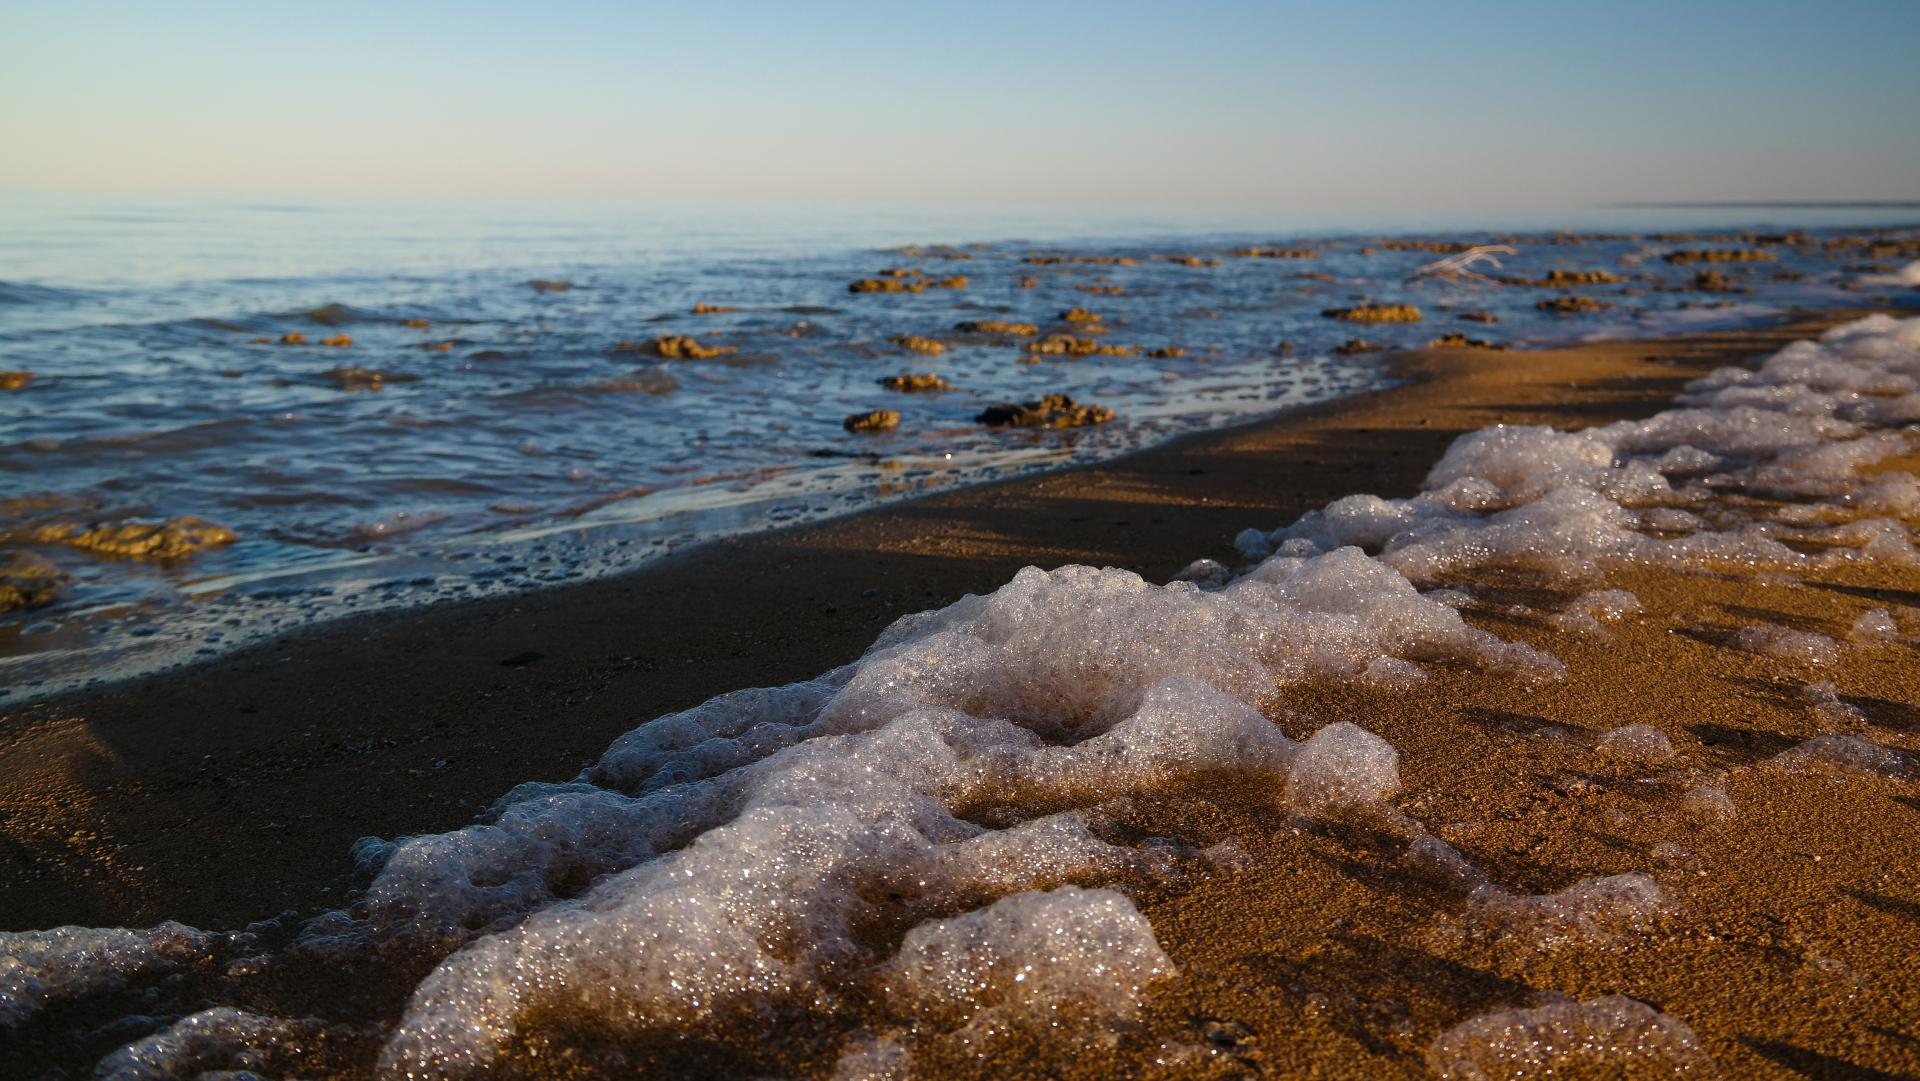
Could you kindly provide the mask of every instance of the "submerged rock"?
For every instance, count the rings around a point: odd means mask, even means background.
[[[1010,426],[1015,427],[1067,428],[1094,425],[1111,421],[1117,416],[1112,409],[1095,404],[1080,404],[1064,394],[1050,394],[1037,401],[998,404],[988,408],[976,417],[977,422],[994,427]]]
[[[30,531],[24,539],[32,543],[57,544],[117,557],[165,560],[182,558],[199,552],[233,543],[237,538],[231,530],[196,517],[185,516],[158,523],[126,522],[108,525],[85,526],[75,523],[58,523],[40,526]]]
[[[45,558],[26,552],[17,552],[0,559],[0,613],[42,606],[55,600],[70,577]]]
[[[1668,253],[1663,258],[1666,263],[1676,265],[1686,265],[1702,263],[1757,262],[1774,262],[1778,258],[1771,253],[1747,249],[1727,250],[1680,250]]]
[[[1230,250],[1228,254],[1240,258],[1295,259],[1311,259],[1317,257],[1317,251],[1310,248],[1288,248],[1272,246],[1248,246]]]
[[[1504,351],[1509,348],[1506,344],[1471,338],[1464,333],[1448,332],[1429,342],[1429,348],[1465,348]]]
[[[286,345],[302,345],[306,344],[307,340],[304,334],[300,332],[295,331],[283,334],[279,340],[279,344]]]
[[[1590,297],[1577,295],[1569,295],[1541,300],[1534,306],[1539,310],[1559,314],[1592,313],[1613,309],[1614,305],[1608,302],[1600,301]]]
[[[1056,333],[1026,344],[1024,348],[1027,353],[1034,355],[1061,355],[1075,357],[1082,357],[1098,355],[1113,356],[1130,356],[1139,353],[1139,346],[1108,345],[1092,339],[1063,333]]]
[[[638,352],[669,360],[686,359],[707,359],[731,354],[737,351],[734,347],[704,345],[691,335],[663,335],[647,343],[618,342],[612,349],[616,352]]]
[[[913,352],[936,356],[946,353],[947,345],[940,340],[916,335],[899,335],[890,339],[893,344]]]
[[[1147,355],[1154,359],[1167,359],[1182,358],[1187,356],[1187,349],[1177,346],[1167,346],[1152,350]]]
[[[933,373],[905,373],[880,379],[880,384],[887,389],[899,392],[910,393],[946,391],[952,389],[948,382],[940,375]]]
[[[1457,312],[1456,318],[1467,321],[1471,321],[1486,324],[1499,323],[1499,318],[1491,312],[1480,310]]]
[[[1220,265],[1220,260],[1212,258],[1190,255],[1167,255],[1162,257],[1164,261],[1178,265],[1193,267],[1212,267]]]
[[[528,286],[538,293],[566,292],[574,288],[572,283],[564,280],[534,279],[527,282]]]
[[[1073,287],[1077,291],[1094,295],[1117,296],[1126,294],[1126,288],[1120,285],[1108,284],[1084,284]]]
[[[34,379],[34,373],[26,370],[0,370],[0,390],[18,390],[23,389]]]
[[[332,368],[320,374],[320,378],[327,379],[345,391],[379,390],[389,383],[404,383],[417,381],[418,377],[410,374],[391,373],[354,366]]]
[[[343,333],[322,340],[320,344],[327,347],[340,348],[352,347],[353,342],[350,335]]]
[[[1343,356],[1382,351],[1387,347],[1383,345],[1359,338],[1354,338],[1346,341],[1330,350],[1332,354]]]
[[[970,280],[965,276],[952,276],[946,278],[934,279],[899,277],[882,277],[857,280],[849,284],[848,291],[854,293],[920,293],[929,288],[966,289]]]
[[[1391,239],[1378,242],[1377,249],[1382,250],[1406,252],[1421,251],[1437,254],[1459,254],[1471,250],[1473,245],[1463,242]],[[1363,249],[1362,254],[1371,254],[1371,250]]]
[[[1099,322],[1103,319],[1100,314],[1081,307],[1076,307],[1060,313],[1058,318],[1062,321],[1072,323],[1088,323]]]
[[[1353,307],[1324,309],[1321,314],[1325,317],[1351,322],[1372,323],[1410,323],[1422,321],[1423,314],[1417,306],[1406,304],[1389,305],[1362,305]]]
[[[1593,284],[1609,284],[1622,282],[1626,280],[1622,275],[1600,270],[1573,271],[1557,268],[1552,270],[1544,278],[1527,284],[1551,287],[1563,287]]]
[[[1746,292],[1745,288],[1739,285],[1719,270],[1707,269],[1698,272],[1690,279],[1686,287],[1690,291],[1720,293]]]
[[[1033,336],[1039,333],[1039,328],[1036,324],[994,320],[966,321],[956,324],[955,328],[958,332],[1014,336]]]
[[[1055,265],[1068,264],[1106,266],[1135,266],[1139,264],[1135,258],[1123,256],[1090,256],[1030,255],[1023,259],[1024,263],[1031,265]]]
[[[897,430],[901,421],[901,414],[894,410],[877,410],[865,413],[851,415],[843,421],[843,426],[849,433],[873,433]]]
[[[697,315],[720,314],[732,313],[739,310],[731,306],[710,304],[703,302],[698,302],[691,309],[691,314]]]

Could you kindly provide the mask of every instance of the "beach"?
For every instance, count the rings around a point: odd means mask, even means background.
[[[1232,848],[1201,873],[1122,878],[1173,967],[1117,1041],[1063,1052],[1047,1029],[1004,1032],[988,1060],[963,1041],[915,1045],[915,1073],[930,1076],[1429,1076],[1440,1035],[1487,1011],[1625,995],[1685,1024],[1723,1076],[1908,1076],[1919,1070],[1920,804],[1910,783],[1869,774],[1786,774],[1763,763],[1824,732],[1856,732],[1911,759],[1920,749],[1920,671],[1912,654],[1920,570],[1873,559],[1792,575],[1610,565],[1596,582],[1471,568],[1447,582],[1472,594],[1467,623],[1560,659],[1564,680],[1491,679],[1472,663],[1429,662],[1419,691],[1312,678],[1290,685],[1272,720],[1295,741],[1340,720],[1363,726],[1399,752],[1399,809],[1511,896],[1547,895],[1592,877],[1653,872],[1665,898],[1621,927],[1534,950],[1480,926],[1474,883],[1407,855],[1409,833],[1397,818],[1310,823],[1233,774],[1193,776],[1103,810],[1110,833]],[[688,548],[623,575],[521,595],[327,624],[202,665],[0,713],[0,917],[9,931],[65,925],[236,928],[289,911],[301,919],[353,903],[364,885],[347,854],[357,839],[455,831],[516,784],[568,781],[634,725],[740,688],[793,685],[854,661],[899,617],[998,589],[1024,566],[1122,567],[1158,584],[1202,557],[1243,566],[1242,529],[1273,530],[1350,493],[1410,497],[1457,437],[1492,424],[1588,427],[1664,410],[1689,380],[1768,354],[1866,313],[1822,310],[1769,327],[1538,350],[1424,349],[1389,358],[1396,385],[1177,440],[1090,466],[933,494],[867,512]],[[820,1071],[823,1051],[797,1036],[778,1051],[719,1032],[680,1047],[622,1052],[696,1075]],[[1736,645],[1741,629],[1761,623],[1844,640],[1873,608],[1898,616],[1888,640],[1809,663]],[[597,1062],[530,1039],[511,1046],[501,1067],[537,1075],[593,1073]],[[1599,589],[1631,592],[1640,610],[1575,632],[1553,618]],[[1670,741],[1666,749],[1602,747],[1606,732],[1646,724]],[[1690,810],[1695,788],[1717,788],[1737,814]],[[1664,1077],[1678,1060],[1656,1054],[1639,1064]],[[1872,468],[1915,471],[1910,451]]]

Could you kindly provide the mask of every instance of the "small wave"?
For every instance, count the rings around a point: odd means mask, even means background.
[[[87,291],[52,287],[16,282],[0,281],[0,305],[17,305],[21,306],[77,302],[91,295]]]

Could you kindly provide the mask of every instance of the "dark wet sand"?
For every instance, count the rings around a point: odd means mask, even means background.
[[[181,921],[214,928],[343,902],[352,840],[455,828],[516,782],[567,778],[635,723],[731,689],[805,679],[854,658],[896,616],[995,588],[1025,564],[1105,563],[1163,580],[1200,555],[1232,560],[1230,538],[1248,525],[1271,527],[1346,493],[1409,494],[1455,435],[1498,421],[1580,426],[1656,412],[1688,378],[1815,333],[1856,313],[1822,313],[1785,327],[1538,352],[1426,351],[1395,357],[1407,384],[1164,446],[1098,466],[927,497],[832,522],[730,541],[670,557],[627,576],[512,599],[353,622],[126,687],[0,715],[0,920],[7,929]],[[1690,1020],[1727,1076],[1911,1076],[1920,1061],[1920,800],[1909,783],[1781,780],[1755,763],[1815,731],[1791,691],[1807,678],[1831,678],[1867,705],[1874,738],[1912,752],[1920,735],[1920,669],[1909,646],[1885,646],[1815,677],[1716,644],[1731,625],[1768,621],[1837,634],[1864,608],[1920,604],[1920,574],[1868,566],[1800,586],[1635,571],[1611,576],[1649,608],[1610,643],[1575,643],[1520,615],[1470,614],[1485,627],[1553,650],[1573,676],[1544,690],[1443,671],[1418,696],[1305,688],[1289,704],[1320,722],[1349,718],[1384,735],[1402,752],[1408,809],[1512,889],[1554,890],[1583,875],[1646,869],[1689,880],[1685,929],[1650,946],[1515,958],[1433,940],[1435,915],[1459,904],[1393,869],[1402,842],[1357,832],[1300,833],[1262,795],[1222,786],[1152,808],[1158,834],[1241,839],[1253,859],[1247,871],[1142,903],[1182,975],[1150,1008],[1149,1037],[1199,1042],[1207,1031],[1239,1033],[1210,1069],[1372,1076],[1421,1075],[1421,1051],[1447,1024],[1548,991],[1633,994]],[[1664,729],[1693,766],[1735,771],[1727,784],[1743,816],[1724,831],[1677,826],[1677,791],[1593,766],[1592,732],[1635,720]],[[1648,845],[1678,838],[1692,864],[1651,866]],[[1484,583],[1538,608],[1556,599],[1510,580]],[[1066,1072],[1095,1076],[1122,1064],[1091,1059]],[[1532,735],[1549,723],[1571,733],[1559,742]]]

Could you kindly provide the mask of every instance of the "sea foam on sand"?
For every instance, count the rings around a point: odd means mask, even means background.
[[[1585,584],[1614,564],[1792,569],[1865,559],[1920,562],[1902,519],[1920,513],[1920,486],[1908,473],[1863,474],[1863,468],[1912,447],[1908,425],[1920,418],[1920,321],[1873,317],[1695,382],[1674,410],[1579,432],[1501,425],[1460,437],[1412,498],[1346,497],[1281,528],[1242,533],[1240,574],[1207,560],[1163,586],[1116,568],[1027,569],[996,591],[898,620],[858,661],[806,683],[730,694],[634,728],[570,783],[520,785],[465,830],[356,845],[355,860],[374,878],[358,906],[316,918],[274,950],[169,924],[149,932],[71,929],[0,936],[0,1028],[33,1025],[57,1007],[124,990],[186,964],[233,957],[224,986],[244,1006],[250,981],[288,956],[426,974],[380,1037],[379,1069],[405,1077],[488,1077],[514,1046],[602,1031],[630,1041],[725,1039],[748,1055],[805,1027],[840,1077],[906,1077],[916,1055],[1035,1032],[1062,1041],[1113,1041],[1156,988],[1180,976],[1128,891],[1201,873],[1231,873],[1231,857],[1110,829],[1102,807],[1195,778],[1229,776],[1305,820],[1367,815],[1413,838],[1409,861],[1464,893],[1476,929],[1546,947],[1643,931],[1671,908],[1648,874],[1589,879],[1542,897],[1508,893],[1398,810],[1399,752],[1359,724],[1338,720],[1297,744],[1277,727],[1289,687],[1317,680],[1419,694],[1426,663],[1476,667],[1496,679],[1551,680],[1565,672],[1556,658],[1469,625],[1447,576],[1471,569],[1517,566]],[[1685,1023],[1618,997],[1510,1011],[1461,1024],[1433,1043],[1432,1063],[1451,1077],[1591,1055],[1678,1064],[1703,1057]],[[110,1076],[166,1076],[251,1067],[327,1022],[272,1018],[220,1005],[125,1047],[101,1065]],[[1789,773],[1822,764],[1899,776],[1901,756],[1853,736],[1820,738],[1779,758]],[[1761,653],[1823,665],[1853,645],[1761,627],[1738,643]],[[1560,612],[1563,631],[1590,634],[1639,608],[1633,595],[1601,589]],[[1601,752],[1641,763],[1676,753],[1659,731],[1633,724],[1603,739]],[[1693,813],[1721,822],[1735,813],[1723,790],[1700,786],[1686,800]],[[1891,618],[1871,618],[1852,637],[1871,644],[1899,631]],[[1793,498],[1780,512],[1743,495]]]

